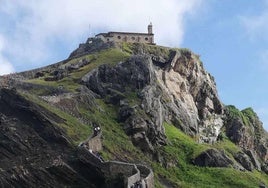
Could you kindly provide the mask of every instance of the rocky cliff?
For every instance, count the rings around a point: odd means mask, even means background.
[[[67,136],[62,129],[55,125],[57,124],[64,123],[65,120],[38,105],[27,100],[18,94],[15,90],[1,89],[0,94],[0,134],[1,138],[0,145],[0,168],[1,170],[0,175],[1,187],[50,187],[83,186],[97,187],[102,184],[102,178],[97,169],[90,168],[85,161],[79,159],[79,155],[76,150],[71,144]]]
[[[108,102],[119,106],[119,120],[123,122],[126,133],[131,135],[133,142],[139,145],[145,150],[153,151],[153,145],[162,145],[166,143],[163,122],[170,122],[191,136],[198,136],[200,142],[206,142],[210,143],[215,142],[223,124],[223,106],[218,98],[214,80],[204,69],[201,62],[196,55],[187,50],[165,49],[165,52],[160,54],[156,51],[147,51],[146,46],[137,46],[132,57],[125,62],[120,63],[115,66],[103,65],[85,75],[82,79],[83,83],[91,90],[99,95]],[[130,92],[137,92],[137,96],[140,101],[139,105],[131,106],[126,96]],[[142,49],[143,53],[139,53]]]
[[[112,181],[93,165],[88,156],[78,157],[82,153],[77,151],[77,145],[88,137],[92,126],[100,125],[103,130],[103,145],[101,153],[106,160],[119,160],[125,162],[137,162],[151,166],[155,176],[155,187],[197,187],[196,180],[202,186],[223,184],[229,187],[247,187],[267,184],[268,162],[268,136],[257,116],[251,108],[240,111],[233,106],[226,106],[222,104],[218,96],[214,79],[204,68],[202,63],[198,56],[189,50],[139,44],[115,43],[103,43],[96,39],[90,39],[84,44],[80,44],[79,48],[72,53],[68,59],[53,65],[4,78],[6,82],[2,86],[8,89],[1,89],[0,105],[1,119],[1,160],[8,161],[1,166],[2,172],[1,181],[10,186],[15,186],[21,182],[26,186],[35,184],[41,176],[44,180],[44,185],[63,186],[110,186]],[[222,178],[215,179],[211,174],[220,173]],[[216,167],[222,167],[204,170],[203,166]],[[67,181],[65,172],[70,172]],[[253,171],[247,174],[243,171]]]

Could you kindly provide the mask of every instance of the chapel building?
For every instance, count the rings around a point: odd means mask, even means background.
[[[116,32],[100,33],[95,36],[96,38],[100,38],[103,42],[123,42],[138,43],[142,43],[155,45],[154,40],[153,27],[151,22],[148,26],[148,33],[141,33],[123,32]]]

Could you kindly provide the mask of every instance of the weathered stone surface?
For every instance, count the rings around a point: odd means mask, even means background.
[[[112,43],[105,43],[100,39],[93,38],[89,38],[86,42],[79,45],[79,48],[78,48],[71,53],[69,57],[70,58],[78,57],[86,54],[95,52],[101,50],[107,49],[115,45]]]
[[[132,136],[133,142],[137,143],[144,141],[141,147],[145,148],[152,149],[152,145],[160,142],[163,143],[164,133],[162,126],[163,120],[162,118],[161,107],[160,99],[154,98],[154,94],[152,94],[151,89],[147,90],[145,88],[152,80],[152,74],[150,67],[150,56],[134,56],[129,61],[119,64],[114,67],[103,65],[84,76],[82,80],[88,87],[90,89],[102,97],[111,98],[107,101],[115,105],[120,105],[120,101],[124,100],[126,93],[126,88],[128,88],[132,91],[136,91],[142,93],[138,96],[146,101],[141,106],[148,109],[144,115],[137,113],[135,109],[127,105],[122,106],[119,111],[119,120],[125,122],[125,129],[127,133]],[[120,93],[120,97],[113,98],[114,93]],[[154,102],[150,101],[146,100],[154,100]],[[136,108],[140,108],[138,105]],[[149,114],[151,118],[148,117]],[[148,105],[149,102],[150,108]]]
[[[261,169],[261,167],[260,163],[257,158],[256,154],[257,153],[251,150],[247,150],[246,153],[250,158],[252,163],[256,169],[260,171]]]
[[[224,152],[216,150],[209,150],[203,153],[193,161],[202,166],[217,166],[226,167],[231,166],[242,171],[245,167],[248,170],[256,169],[266,171],[265,163],[268,159],[268,148],[267,133],[262,129],[262,125],[256,116],[232,117],[227,111],[223,112],[223,106],[218,97],[213,77],[205,71],[197,55],[188,50],[182,49],[172,49],[134,44],[133,55],[124,62],[120,62],[116,65],[102,65],[86,74],[81,80],[83,87],[74,93],[70,93],[59,85],[58,88],[45,86],[47,90],[42,98],[63,111],[77,118],[84,123],[90,123],[88,119],[80,117],[79,105],[83,105],[90,112],[94,110],[102,110],[94,101],[97,97],[118,109],[118,120],[135,145],[139,147],[167,167],[176,167],[177,160],[165,161],[160,152],[155,149],[167,143],[163,122],[171,123],[189,135],[199,138],[198,142],[215,143],[221,131],[225,131],[228,138],[244,150],[250,150],[245,153],[239,153],[233,157],[243,166],[241,167],[229,158]],[[32,171],[44,178],[52,176],[50,184],[56,185],[67,180],[53,177],[60,174],[69,178],[72,183],[87,173],[94,177],[95,170],[89,163],[86,156],[79,157],[79,162],[75,160],[75,165],[68,161],[68,154],[73,154],[74,150],[69,148],[69,142],[64,131],[53,126],[53,122],[64,123],[64,121],[53,114],[45,112],[42,108],[30,105],[14,94],[11,98],[2,96],[0,110],[1,114],[0,125],[4,125],[2,137],[6,138],[0,144],[3,150],[3,158],[12,158],[14,153],[18,155],[28,152],[31,157],[26,167],[15,164],[14,169],[10,166],[4,168],[2,182],[11,181],[5,177],[13,173],[18,173],[28,174]],[[111,43],[103,43],[94,39],[80,45],[71,55],[72,61],[69,65],[68,60],[40,69],[21,73],[22,78],[32,78],[42,77],[50,74],[50,77],[44,78],[53,81],[61,79],[74,71],[78,71],[82,67],[92,62],[96,56],[91,59],[74,59],[86,54],[103,50],[116,45]],[[18,87],[26,90],[35,88],[44,90],[44,86],[27,83],[15,83]],[[32,153],[31,147],[36,148],[50,154],[47,160]],[[61,157],[62,166],[52,166],[53,162],[62,151],[69,153]],[[21,115],[12,119],[13,108],[16,114],[18,109],[22,111]],[[44,159],[44,166],[40,167],[35,158]],[[22,124],[27,124],[25,131],[17,127]],[[33,167],[28,167],[31,162],[38,164]],[[37,142],[28,142],[28,137]],[[65,175],[65,170],[71,176]],[[80,80],[73,80],[78,84]],[[39,139],[32,138],[32,134]],[[55,141],[57,144],[50,147]],[[29,178],[35,180],[30,174]],[[18,100],[22,103],[14,103]]]
[[[246,154],[242,152],[238,152],[238,153],[234,155],[235,160],[239,163],[247,170],[251,171],[255,168],[254,167],[252,163],[250,158]]]
[[[222,151],[221,151],[214,149],[210,149],[203,152],[198,156],[194,159],[193,163],[196,165],[200,166],[215,167],[228,167],[233,166],[234,162]]]
[[[246,128],[241,119],[235,118],[233,119],[227,123],[226,135],[235,143],[241,147],[245,149],[253,149],[254,147],[254,142],[253,138],[246,129],[248,128],[247,126]]]
[[[258,161],[267,161],[268,157],[268,145],[267,132],[263,129],[262,124],[259,119],[257,115],[250,107],[246,109],[241,111],[240,116],[236,115],[235,117],[227,110],[226,115],[225,126],[226,130],[226,134],[230,139],[232,141],[237,145],[246,151],[246,153],[250,158],[252,163],[256,169],[260,170],[260,165]]]
[[[41,107],[25,99],[14,90],[2,89],[0,92],[0,158],[0,178],[1,186],[6,187],[64,187],[68,186],[91,187],[99,187],[104,181],[102,176],[96,172],[96,169],[86,162],[82,163],[80,159],[78,159],[76,150],[74,149],[64,131],[54,124],[59,123],[64,123],[63,119]]]
[[[123,122],[125,121],[131,116],[135,114],[135,109],[132,107],[127,106],[129,105],[125,105],[121,106],[119,110],[118,117],[119,121],[123,121]]]
[[[149,68],[146,64],[148,57],[144,56],[135,56],[126,62],[119,64],[114,67],[107,65],[103,65],[99,66],[99,68],[92,71],[83,77],[82,80],[91,90],[102,96],[108,95],[111,90],[122,92],[125,92],[126,87],[133,89],[141,89],[145,87],[150,81],[150,72]]]
[[[267,175],[268,173],[268,163],[264,163],[264,165],[263,163],[261,167],[262,171],[264,171]]]
[[[121,101],[125,101],[129,91],[137,93],[137,96],[141,102],[134,109],[130,106],[126,105],[119,110],[119,120],[125,122],[125,129],[128,134],[134,136],[134,141],[141,138],[141,135],[145,136],[144,140],[149,140],[150,145],[161,145],[165,144],[165,135],[163,125],[164,121],[171,122],[186,133],[190,135],[200,135],[200,142],[206,142],[210,143],[215,142],[223,124],[222,115],[222,111],[223,107],[218,98],[214,80],[203,68],[197,57],[189,51],[182,51],[170,50],[165,54],[152,54],[146,51],[146,48],[138,47],[136,51],[143,51],[133,56],[128,61],[120,63],[113,67],[108,65],[102,65],[90,72],[82,78],[83,83],[91,90],[99,95],[109,103],[120,106]]]

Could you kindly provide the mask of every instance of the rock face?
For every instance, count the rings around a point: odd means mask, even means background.
[[[85,116],[94,111],[103,112],[102,107],[98,105],[98,100],[104,101],[107,106],[117,110],[117,119],[113,117],[117,124],[122,126],[134,145],[138,147],[147,155],[162,162],[163,166],[175,168],[180,163],[178,159],[164,164],[162,153],[157,150],[168,143],[166,138],[165,129],[163,125],[166,122],[174,125],[188,135],[192,137],[198,142],[211,144],[208,148],[218,148],[212,145],[222,139],[230,140],[239,147],[226,152],[216,149],[208,149],[197,156],[193,161],[194,165],[214,167],[232,167],[236,169],[252,171],[256,169],[268,173],[268,137],[257,116],[251,108],[240,111],[231,106],[225,106],[220,102],[213,77],[205,71],[198,56],[188,50],[182,49],[172,49],[163,47],[140,44],[131,44],[131,49],[127,49],[131,54],[128,60],[119,62],[115,65],[99,63],[97,55],[87,59],[83,55],[107,49],[117,45],[110,43],[103,43],[96,39],[89,39],[70,55],[70,59],[42,68],[18,74],[16,79],[5,80],[1,87],[6,87],[13,84],[18,89],[36,91],[42,90],[43,94],[38,96],[42,102],[47,102],[52,109],[54,107],[76,119],[83,124],[87,125],[97,117]],[[66,120],[48,110],[24,98],[14,90],[6,89],[0,89],[0,181],[4,187],[34,187],[37,183],[45,187],[64,187],[68,186],[87,187],[105,187],[105,179],[101,170],[93,164],[92,158],[75,147],[65,131],[57,125],[64,124]],[[51,83],[51,86],[31,83],[22,83],[17,80],[34,78]],[[65,88],[60,84],[65,82],[73,84],[71,89]],[[124,45],[120,44],[120,50],[124,52]],[[69,77],[74,74],[74,78]]]
[[[207,167],[228,167],[233,166],[234,163],[233,162],[223,151],[219,151],[215,149],[210,149],[206,151],[205,151],[195,158],[193,162],[195,165]]]
[[[249,156],[242,152],[238,152],[234,157],[236,161],[240,163],[246,170],[252,171],[254,168],[254,167]]]
[[[124,128],[126,133],[131,136],[133,143],[144,151],[151,153],[155,152],[155,146],[166,144],[165,133],[163,122],[169,122],[176,126],[187,134],[197,138],[199,142],[212,143],[216,143],[220,132],[224,131],[229,139],[241,147],[244,152],[236,154],[234,157],[243,167],[239,165],[233,160],[234,168],[251,170],[256,169],[260,170],[262,166],[266,166],[267,156],[267,136],[257,116],[253,111],[248,109],[244,110],[245,117],[233,117],[229,112],[227,108],[223,106],[218,97],[215,83],[213,77],[205,71],[197,55],[188,50],[180,50],[156,47],[149,47],[145,45],[138,44],[132,48],[134,55],[129,58],[126,62],[120,62],[116,66],[102,65],[90,72],[82,78],[82,82],[91,90],[102,98],[108,103],[118,106],[118,120],[124,124]],[[135,101],[140,101],[132,105],[131,97],[136,97]],[[247,119],[248,126],[245,125],[245,118]]]
[[[189,135],[195,136],[198,135],[201,142],[206,142],[211,143],[216,141],[220,129],[223,125],[222,115],[223,111],[223,107],[218,98],[214,80],[203,68],[201,63],[196,55],[189,51],[184,51],[168,49],[160,54],[139,44],[133,53],[139,54],[131,57],[128,61],[119,63],[115,66],[102,65],[98,68],[90,72],[82,78],[83,83],[91,90],[99,95],[108,102],[119,106],[119,120],[124,122],[126,133],[131,135],[133,142],[144,150],[153,151],[153,146],[165,144],[165,134],[163,126],[164,121],[172,123]],[[140,100],[140,104],[130,105],[129,95],[134,92],[137,93],[136,97]]]
[[[86,42],[79,45],[79,48],[78,48],[71,53],[69,57],[70,58],[78,57],[89,53],[95,52],[100,50],[107,49],[115,45],[112,43],[105,43],[101,41],[103,40],[96,38],[89,38]]]
[[[87,186],[94,187],[98,187],[102,185],[103,180],[102,176],[97,169],[92,167],[85,161],[80,160],[81,156],[74,149],[64,131],[54,125],[57,123],[64,123],[64,120],[60,118],[56,115],[37,105],[28,101],[19,95],[13,90],[2,89],[0,92],[0,158],[0,176],[1,186],[6,187],[35,187],[38,185],[41,187],[55,187],[78,186],[83,187]]]
[[[241,111],[237,110],[234,106],[228,106],[226,109],[226,121],[225,119],[226,134],[230,139],[232,141],[240,147],[245,151],[244,153],[249,157],[255,169],[261,170],[261,166],[266,166],[268,159],[268,143],[267,132],[263,129],[262,124],[259,119],[255,112],[250,108]]]

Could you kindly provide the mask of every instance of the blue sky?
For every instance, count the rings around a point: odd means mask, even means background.
[[[200,55],[205,67],[215,78],[220,98],[224,104],[232,104],[241,109],[252,106],[263,122],[268,131],[268,102],[266,98],[268,91],[266,84],[268,80],[268,23],[268,0],[226,0],[222,1],[216,0],[143,0],[128,1],[122,0],[101,0],[97,1],[91,0],[37,0],[0,0],[0,74],[5,74],[11,72],[17,72],[34,68],[57,62],[66,58],[78,45],[86,40],[88,36],[112,30],[119,31],[126,31],[145,32],[148,22],[153,21],[156,42],[161,45],[175,47],[185,47]]]

